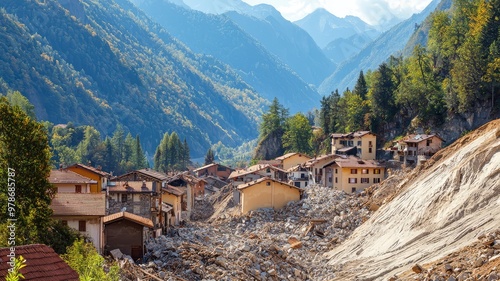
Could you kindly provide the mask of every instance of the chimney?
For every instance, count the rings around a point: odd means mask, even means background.
[[[62,171],[63,169],[63,165],[61,162],[59,165],[59,170]]]

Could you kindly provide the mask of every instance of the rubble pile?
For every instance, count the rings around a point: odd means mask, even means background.
[[[190,222],[185,227],[178,230],[178,236],[172,237],[163,236],[153,239],[147,244],[146,267],[153,268],[156,272],[168,271],[187,280],[327,280],[335,275],[323,260],[323,254],[347,238],[353,230],[369,217],[370,213],[363,205],[362,198],[327,188],[315,186],[307,189],[302,200],[298,202],[291,202],[282,210],[264,209],[253,211],[246,215],[234,215],[230,212],[222,212],[212,223]]]
[[[477,242],[459,251],[452,253],[437,261],[432,263],[423,265],[415,264],[412,269],[399,276],[395,276],[389,279],[394,281],[399,280],[441,280],[445,281],[452,280],[458,281],[479,280],[493,281],[500,280],[500,229],[496,231],[480,235]]]

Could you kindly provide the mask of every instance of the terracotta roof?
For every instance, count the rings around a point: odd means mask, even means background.
[[[202,170],[213,166],[220,165],[216,163],[213,163],[206,165],[198,168],[192,171],[195,172]]]
[[[154,192],[153,187],[153,182],[147,181],[146,182],[142,181],[111,181],[113,182],[108,182],[108,188],[110,193],[126,193],[124,192],[131,193],[152,193]]]
[[[268,164],[262,165],[257,164],[249,167],[247,169],[243,169],[234,171],[230,174],[229,179],[235,178],[239,176],[242,176],[254,173],[269,168],[276,171],[279,171],[285,173],[287,172],[284,170]]]
[[[355,131],[357,132],[346,133],[348,134],[338,133],[334,133],[330,135],[330,137],[335,138],[348,138],[361,137],[368,134],[372,134],[375,135],[372,132],[368,131]]]
[[[111,214],[103,218],[103,224],[108,224],[112,223],[116,221],[123,220],[123,219],[131,221],[144,226],[147,227],[152,228],[154,227],[153,222],[149,219],[140,216],[127,212],[118,212],[120,213]]]
[[[168,184],[166,188],[162,188],[162,191],[178,196],[181,196],[187,192],[186,190],[181,188],[169,185]]]
[[[325,167],[329,166],[333,164],[337,164],[339,167],[346,168],[384,168],[386,167],[382,164],[376,161],[372,160],[361,160],[360,158],[354,157],[348,157],[350,158],[336,159],[325,165],[323,166]]]
[[[274,166],[280,166],[282,163],[282,161],[273,159],[269,160],[259,160],[257,163],[257,164],[264,165],[268,164]]]
[[[36,281],[44,281],[48,280],[53,281],[78,281],[79,277],[76,271],[75,271],[55,253],[53,249],[46,245],[40,244],[34,244],[30,245],[16,246],[15,251],[16,257],[23,256],[26,260],[26,266],[21,271],[25,278],[25,280]],[[6,280],[6,276],[10,265],[8,264],[7,255],[10,254],[10,248],[0,248],[0,280]]]
[[[325,155],[321,155],[309,160],[305,163],[304,164],[305,167],[310,167],[316,164],[317,162],[331,158],[342,158],[346,156],[334,154],[327,154]]]
[[[164,173],[160,172],[147,168],[146,169],[142,169],[133,171],[117,177],[117,179],[120,179],[128,176],[135,173],[141,174],[154,179],[158,181],[163,181],[168,179],[168,176]]]
[[[54,216],[103,216],[106,214],[105,209],[105,199],[106,195],[103,193],[57,193],[55,197],[52,201],[50,207],[52,208]]]
[[[96,168],[82,164],[75,164],[73,165],[68,167],[68,168],[72,167],[81,168],[99,175],[103,177],[109,177],[110,175],[110,174],[106,172]]]
[[[437,135],[431,134],[433,135],[420,134],[414,135],[416,134],[412,134],[407,136],[403,139],[403,142],[410,143],[418,143],[431,138],[436,137],[442,140],[443,140],[442,138]]]
[[[62,183],[89,184],[93,184],[97,183],[96,181],[78,174],[72,171],[64,169],[60,170],[51,170],[50,174],[48,179],[50,183],[55,184]]]
[[[310,157],[304,154],[298,153],[288,153],[284,155],[279,157],[275,158],[275,160],[280,160],[282,161],[295,155],[298,155],[302,157],[302,156],[306,158],[309,158],[310,160]]]
[[[264,177],[250,182],[238,185],[237,189],[240,190],[245,189],[252,186],[260,183],[266,181],[272,181],[272,182],[281,184],[292,188],[297,189],[301,191],[305,191],[304,190],[293,185],[288,184],[284,182],[272,179],[268,177]]]

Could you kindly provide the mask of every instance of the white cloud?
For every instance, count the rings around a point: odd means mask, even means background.
[[[342,0],[242,0],[252,5],[263,3],[272,5],[281,12],[284,17],[292,21],[300,19],[320,7],[327,9],[331,13],[339,17],[344,17],[347,15],[352,15],[357,16],[368,23],[373,24],[377,24],[391,19],[394,17],[401,19],[409,18],[413,13],[417,13],[424,9],[432,0],[352,0],[348,1]]]

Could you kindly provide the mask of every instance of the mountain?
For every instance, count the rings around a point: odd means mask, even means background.
[[[202,156],[211,144],[220,141],[229,146],[235,146],[257,136],[257,121],[267,101],[263,99],[228,66],[213,58],[193,53],[127,1],[55,0],[40,1],[10,0],[1,2],[0,17],[1,24],[0,35],[0,92],[17,89],[34,104],[37,117],[57,124],[71,122],[77,125],[88,124],[94,126],[103,134],[111,135],[118,123],[133,134],[140,134],[142,143],[151,155],[164,133],[176,131],[181,138],[186,138],[193,156]]]
[[[184,8],[162,0],[149,0],[142,3],[140,8],[173,35],[187,45],[194,52],[208,55],[220,60],[239,72],[237,73],[264,98],[271,100],[275,97],[292,112],[306,111],[319,105],[319,94],[303,80],[288,66],[267,50],[258,41],[243,30],[227,16],[223,15],[206,14],[202,12]]]
[[[321,7],[302,19],[294,22],[297,25],[309,33],[320,48],[324,48],[333,41],[341,38],[346,39],[351,37],[354,35],[359,35],[373,39],[374,39],[381,33],[374,28],[357,17],[349,16],[342,18],[337,17]]]
[[[364,34],[355,34],[347,38],[339,38],[332,41],[323,49],[323,53],[336,65],[341,65],[341,64],[360,52],[366,46],[374,40],[372,38]]]
[[[247,11],[246,14],[233,11],[227,12],[223,15],[227,16],[247,33],[254,38],[268,50],[291,68],[303,79],[307,82],[317,86],[334,70],[334,66],[312,39],[309,34],[294,24],[282,17],[280,13],[271,6],[267,5],[258,5],[251,7],[251,12]]]
[[[407,270],[416,264],[422,265],[443,258],[452,256],[460,250],[478,240],[481,235],[497,231],[500,227],[500,213],[498,209],[500,205],[500,119],[496,119],[467,134],[436,154],[426,163],[414,169],[411,173],[400,180],[388,178],[379,187],[382,193],[386,190],[395,190],[394,195],[387,199],[385,203],[345,241],[327,254],[328,264],[338,269],[334,280],[386,280]],[[472,269],[481,266],[473,263],[479,256],[468,257]],[[485,242],[481,249],[488,249]],[[409,278],[400,280],[415,280]]]
[[[350,59],[346,61],[340,66],[327,78],[321,84],[318,89],[321,94],[325,95],[336,89],[338,89],[342,91],[348,87],[352,89],[359,75],[360,70],[366,71],[376,69],[380,64],[388,59],[391,55],[395,55],[403,50],[407,42],[415,31],[417,26],[422,23],[439,4],[440,0],[433,0],[423,11],[398,24],[378,37],[378,38],[368,45],[356,55]]]

